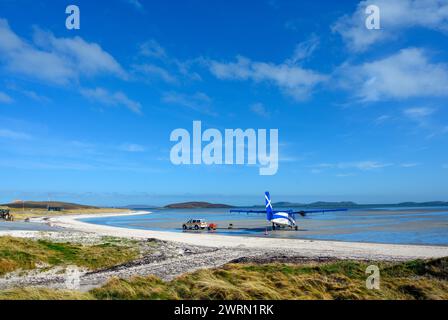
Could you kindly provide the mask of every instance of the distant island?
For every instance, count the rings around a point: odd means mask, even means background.
[[[358,208],[361,209],[389,207],[394,207],[398,208],[403,207],[448,207],[448,202],[442,201],[420,202],[405,202],[393,204],[359,204],[351,201],[333,202],[317,201],[319,202],[307,203],[280,202],[272,203],[273,208],[297,208],[312,209],[341,208],[354,209]],[[224,204],[212,204],[214,203],[195,201],[197,202],[190,202],[170,204],[164,207],[170,209],[183,209],[216,208],[233,208],[237,207],[244,208],[263,208],[265,205],[241,206],[235,206]]]
[[[168,205],[163,208],[174,209],[190,209],[209,208],[230,208],[234,207],[229,205],[223,204],[215,204],[207,202],[186,202],[182,203],[177,203]]]

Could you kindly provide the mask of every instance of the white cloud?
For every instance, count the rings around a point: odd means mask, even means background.
[[[345,64],[337,70],[335,74],[339,81],[339,83],[342,87],[355,92],[355,96],[363,101],[374,101],[390,99],[403,99],[415,97],[425,97],[444,96],[448,95],[448,68],[446,64],[431,63],[427,54],[423,49],[415,48],[402,49],[397,53],[382,59],[354,66]]]
[[[374,122],[376,123],[374,124],[380,125],[386,122],[391,119],[391,116],[389,115],[381,115],[376,118]]]
[[[165,50],[156,40],[152,39],[151,39],[140,45],[140,54],[144,56],[149,57],[163,59],[167,58],[167,55]]]
[[[31,90],[22,90],[21,93],[29,98],[30,98],[38,102],[48,103],[52,100],[51,99],[45,96],[39,94]]]
[[[144,8],[142,4],[139,0],[125,0],[126,2],[130,4],[138,10],[143,12]]]
[[[425,107],[417,107],[415,108],[409,108],[404,110],[404,114],[408,117],[414,119],[419,120],[423,118],[425,118],[433,114],[435,111],[434,109]]]
[[[343,173],[339,174],[336,174],[336,177],[342,177],[340,178],[355,176],[355,174],[353,173]]]
[[[296,65],[287,63],[276,64],[261,62],[255,62],[242,56],[238,56],[235,62],[225,62],[211,61],[209,64],[210,71],[219,79],[226,80],[250,80],[257,83],[262,82],[267,82],[275,84],[285,93],[291,96],[297,100],[302,100],[308,98],[316,86],[326,80],[326,76],[311,70],[308,70]]]
[[[154,39],[150,39],[141,45],[139,53],[141,57],[152,60],[152,63],[143,63],[134,65],[134,71],[151,76],[155,76],[169,83],[177,83],[181,79],[186,78],[190,80],[202,80],[199,74],[191,70],[192,65],[202,62],[202,58],[182,61],[169,56],[164,48]],[[157,60],[158,65],[154,64],[154,60]],[[163,67],[160,66],[162,63]]]
[[[117,106],[123,106],[127,108],[136,113],[140,114],[142,107],[140,103],[130,99],[125,94],[120,91],[116,92],[110,92],[102,88],[97,88],[95,89],[81,89],[81,94],[85,97],[93,101],[97,101],[101,103],[106,105]]]
[[[332,26],[332,30],[340,34],[350,49],[356,52],[364,51],[374,44],[380,42],[394,38],[404,30],[409,28],[418,27],[445,32],[448,32],[448,3],[444,0],[396,0],[392,1],[388,0],[367,0],[359,3],[354,13],[350,15],[346,15],[342,17]],[[365,26],[365,20],[367,16],[364,10],[371,4],[378,6],[380,8],[381,26],[381,30],[368,30]]]
[[[13,83],[9,83],[7,86],[7,87],[9,90],[13,90],[27,97],[38,102],[47,103],[51,102],[51,99],[45,96],[39,94],[34,91],[24,89],[18,86]]]
[[[403,113],[406,117],[413,121],[414,121],[421,127],[434,127],[434,125],[430,125],[430,117],[435,111],[435,109],[426,107],[412,107],[414,108],[409,108],[404,110]]]
[[[311,167],[323,169],[329,168],[331,168],[335,167],[335,164],[327,163],[322,163],[314,165]]]
[[[7,129],[0,129],[0,138],[3,138],[17,140],[30,140],[32,137],[29,135],[25,133],[21,132],[19,132]]]
[[[344,169],[347,168],[355,168],[361,170],[370,170],[379,169],[391,166],[393,164],[387,163],[383,163],[375,161],[362,161],[358,162],[354,162],[342,163],[338,164],[338,168]]]
[[[300,30],[300,24],[304,22],[303,21],[299,19],[291,19],[293,20],[289,20],[284,23],[284,28],[287,30],[293,31],[295,32]]]
[[[212,101],[210,97],[204,93],[198,92],[192,95],[188,95],[175,92],[168,92],[163,95],[162,100],[165,103],[171,104],[180,105],[199,112],[210,115],[216,116],[216,113],[211,109],[211,105]]]
[[[197,64],[199,63],[203,63],[203,58],[198,58],[196,59],[185,60],[183,61],[177,59],[173,59],[172,62],[176,67],[180,75],[184,76],[185,77],[190,80],[198,81],[202,80],[202,77],[196,72],[192,70],[192,66]]]
[[[132,68],[136,71],[146,76],[155,77],[161,79],[166,82],[169,83],[177,83],[177,81],[176,77],[172,75],[166,70],[158,66],[151,64],[144,64],[140,65],[136,65]]]
[[[364,161],[347,162],[333,163],[323,163],[311,166],[316,170],[320,170],[320,172],[324,170],[325,169],[356,169],[364,171],[379,169],[387,167],[394,165],[390,163],[384,163],[376,161],[368,160]]]
[[[401,167],[406,168],[411,168],[416,167],[420,165],[419,163],[404,163],[400,164]]]
[[[126,77],[126,73],[112,56],[106,52],[97,43],[89,43],[79,37],[69,38],[57,38],[52,34],[36,28],[34,32],[33,43],[27,42],[14,33],[6,20],[0,18],[0,59],[5,65],[7,70],[14,73],[31,78],[53,83],[66,85],[71,81],[76,81],[82,76],[87,76],[91,77],[103,74],[112,74],[124,78]]]
[[[408,116],[414,118],[418,118],[425,117],[429,116],[433,114],[435,110],[430,108],[424,107],[420,107],[418,108],[410,108],[405,110],[404,113]]]
[[[119,64],[110,54],[106,52],[96,43],[90,43],[77,36],[70,38],[56,38],[52,33],[40,30],[41,29],[35,29],[34,38],[34,42],[39,46],[47,50],[49,50],[61,56],[81,73],[86,75],[93,76],[104,73],[110,73],[125,78],[126,74],[125,72]]]
[[[128,152],[136,153],[140,152],[144,152],[146,150],[145,147],[142,146],[137,144],[125,144],[121,146],[120,145],[120,150]]]
[[[0,91],[0,103],[9,104],[13,102],[14,101],[10,96],[5,93]]]
[[[312,56],[312,55],[319,45],[320,41],[319,39],[314,33],[309,39],[296,45],[292,58],[287,62],[289,62],[293,64],[300,62]]]
[[[414,129],[417,128],[426,130],[428,133],[425,138],[434,138],[434,137],[446,134],[448,131],[446,126],[443,125],[445,124],[440,122],[441,118],[436,116],[437,109],[428,107],[414,107],[403,110],[403,115],[409,120],[413,122],[412,124]]]
[[[262,103],[254,103],[250,108],[251,111],[257,115],[264,118],[268,118],[270,117],[270,113],[265,107]]]

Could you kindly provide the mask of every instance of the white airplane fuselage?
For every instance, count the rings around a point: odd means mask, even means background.
[[[284,227],[294,227],[296,224],[294,220],[287,212],[276,212],[273,217],[269,222],[270,222],[276,225]]]

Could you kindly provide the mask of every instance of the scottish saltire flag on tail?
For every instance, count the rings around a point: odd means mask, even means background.
[[[269,221],[271,221],[273,216],[273,209],[271,201],[270,194],[269,192],[265,192],[266,209],[267,219]]]

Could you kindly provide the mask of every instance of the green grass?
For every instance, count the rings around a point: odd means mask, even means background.
[[[18,270],[30,270],[39,267],[47,267],[74,265],[87,268],[93,270],[110,267],[136,259],[139,254],[138,250],[131,246],[108,243],[93,245],[85,245],[70,243],[58,243],[42,240],[37,241],[10,237],[0,237],[0,276],[5,275],[6,273]]]
[[[113,279],[102,287],[91,291],[92,296],[97,299],[238,299],[355,299],[448,299],[448,287],[447,268],[448,258],[428,261],[415,261],[403,263],[368,263],[352,261],[343,261],[315,264],[230,264],[218,269],[202,270],[182,276],[170,282],[163,282],[154,277],[139,277],[128,280]],[[381,290],[370,290],[366,288],[365,281],[367,277],[365,270],[369,264],[379,265],[381,274]]]
[[[223,300],[234,299],[238,300],[263,299],[332,299],[358,300],[365,299],[448,299],[448,258],[423,261],[419,260],[399,263],[375,262],[341,261],[320,263],[310,262],[295,264],[280,263],[258,264],[229,264],[220,268],[200,270],[190,274],[186,274],[168,282],[163,281],[155,276],[139,277],[128,279],[111,279],[103,286],[84,293],[33,288],[23,288],[0,291],[0,299],[82,299],[121,300],[164,299],[175,300],[182,299],[203,300],[216,299]],[[115,243],[113,239],[101,245],[91,246],[7,238],[0,238],[0,272],[6,272],[16,268],[30,269],[41,263],[56,265],[75,264],[93,269],[110,266],[132,259],[136,252],[122,244]],[[365,272],[367,266],[373,264],[379,266],[381,277],[380,290],[368,290],[365,283],[367,276]]]
[[[16,289],[0,291],[0,300],[91,300],[95,298],[89,293],[84,293],[73,291],[56,290],[41,288],[19,288]]]

